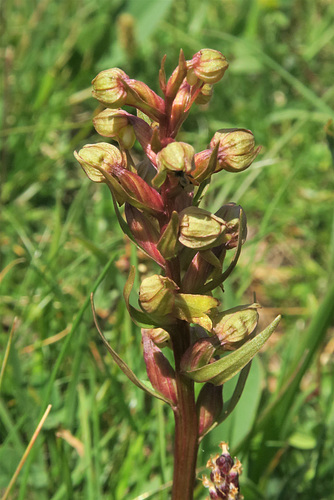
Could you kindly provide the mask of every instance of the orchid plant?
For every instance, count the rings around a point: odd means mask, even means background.
[[[198,152],[189,144],[178,140],[178,134],[193,104],[205,104],[210,101],[214,85],[222,79],[228,67],[227,59],[217,50],[202,49],[187,61],[181,49],[177,67],[167,81],[164,67],[166,56],[162,61],[159,82],[163,97],[159,96],[144,83],[130,78],[125,72],[117,68],[101,71],[93,81],[93,96],[106,108],[93,119],[96,132],[117,142],[118,147],[108,142],[85,145],[75,156],[89,178],[94,182],[106,184],[110,190],[118,220],[123,231],[160,269],[159,273],[144,277],[140,284],[138,306],[129,303],[136,270],[132,267],[124,290],[124,297],[131,319],[141,327],[143,354],[149,382],[141,381],[108,343],[100,329],[100,335],[114,360],[133,383],[151,395],[162,400],[171,407],[175,418],[173,500],[192,500],[195,481],[198,445],[205,435],[224,420],[233,410],[243,391],[252,359],[273,332],[279,321],[279,316],[261,333],[256,333],[259,304],[255,303],[224,310],[212,291],[224,283],[236,266],[246,235],[246,218],[242,207],[233,203],[225,204],[214,214],[198,206],[213,175],[223,171],[236,173],[247,169],[259,153],[260,147],[255,147],[254,135],[247,129],[222,129],[216,132],[205,150]],[[226,444],[222,442],[222,454],[208,461],[212,473],[202,481],[209,490],[210,498],[241,499],[239,484],[240,464],[235,464],[228,453]],[[231,400],[223,402],[223,385],[237,374],[238,378]],[[142,160],[136,165],[130,151],[137,139],[143,150]],[[163,353],[163,349],[172,349],[174,362],[170,362]],[[137,110],[136,116],[122,108],[128,105]],[[119,210],[124,205],[125,220]],[[200,384],[200,390],[195,392],[195,384]],[[230,251],[231,258],[225,258]]]

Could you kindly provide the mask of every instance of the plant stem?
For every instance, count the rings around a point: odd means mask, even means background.
[[[175,361],[175,370],[178,398],[178,403],[177,408],[174,413],[175,423],[174,458],[174,472],[173,479],[172,500],[192,500],[194,487],[196,463],[198,447],[198,421],[195,402],[194,387],[194,382],[180,374],[180,363],[182,356],[187,348],[190,344],[190,338],[189,325],[183,321],[179,321],[172,335],[173,346]]]

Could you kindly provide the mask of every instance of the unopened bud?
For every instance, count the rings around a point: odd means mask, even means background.
[[[188,106],[190,102],[191,94],[191,88],[189,84],[185,81],[180,88],[175,97],[173,101],[171,114],[170,125],[171,130],[173,135],[171,136],[175,137],[180,127],[187,116]]]
[[[204,84],[200,91],[200,92],[195,100],[195,103],[199,105],[204,105],[209,103],[213,94],[213,85],[208,83]]]
[[[75,150],[74,155],[90,180],[97,182],[102,182],[107,183],[107,180],[103,172],[103,169],[111,171],[112,166],[126,167],[124,155],[120,152],[118,148],[110,144],[101,142],[103,143],[85,145],[78,153]]]
[[[127,91],[124,85],[124,80],[129,78],[124,71],[118,68],[114,68],[106,70],[99,73],[92,82],[93,86],[93,97],[106,106],[112,108],[120,108],[126,103]]]
[[[251,131],[246,129],[222,129],[216,132],[210,143],[210,147],[213,148],[219,143],[217,172],[223,169],[230,172],[237,172],[242,171],[248,168],[259,153],[261,146],[256,148],[254,137]]]
[[[252,334],[256,327],[258,322],[258,314],[259,304],[255,303],[253,304],[234,308],[218,314],[213,319],[213,327],[212,332],[218,336],[222,347],[226,350],[233,350],[246,340]]]
[[[191,61],[187,61],[187,65],[188,69],[187,78],[189,84],[194,85],[198,79],[207,84],[213,84],[218,82],[223,77],[225,72],[228,67],[228,64],[225,57],[218,51],[211,49],[202,49],[194,55]]]
[[[226,227],[225,221],[205,210],[193,206],[185,209],[179,214],[180,222],[180,228],[179,241],[185,246],[191,248],[204,250],[218,245],[223,238]]]
[[[164,208],[163,200],[158,192],[139,177],[139,175],[126,169],[126,157],[114,146],[107,143],[101,143],[94,145],[87,145],[77,153],[74,154],[89,178],[95,182],[103,182],[107,184],[120,206],[126,201],[131,205],[153,214],[163,212]]]
[[[175,302],[175,294],[178,289],[178,287],[172,279],[158,275],[154,275],[144,279],[141,284],[139,292],[139,298],[140,304],[143,310],[156,318],[165,317],[171,313]]]
[[[127,112],[120,109],[115,110],[107,108],[96,116],[93,121],[96,131],[102,136],[114,138],[126,149],[131,149],[134,144],[136,138],[132,124],[129,123]]]
[[[167,173],[176,172],[181,172],[190,173],[193,167],[194,150],[192,146],[183,142],[171,142],[157,154],[157,162],[158,172],[152,182],[155,187],[160,187],[166,178]]]
[[[151,329],[143,329],[146,335],[150,336],[149,337],[154,343],[156,345],[160,348],[167,347],[165,346],[170,346],[171,342],[170,335],[167,331],[161,328],[153,328]]]
[[[216,148],[212,150],[211,149],[207,149],[195,154],[194,159],[195,167],[191,174],[191,178],[195,184],[201,184],[205,180],[209,178],[216,170],[217,164],[217,157],[218,149]]]
[[[186,372],[191,370],[195,370],[210,363],[217,349],[215,339],[211,338],[202,338],[197,341],[191,346],[187,349],[182,358],[180,367],[183,372]]]
[[[159,119],[163,117],[165,110],[165,105],[163,99],[156,94],[150,87],[143,82],[133,79],[129,79],[124,82],[128,92],[126,103],[128,105],[136,107],[152,119],[152,120],[159,121]]]
[[[215,215],[223,219],[226,223],[226,241],[224,244],[225,249],[231,249],[237,247],[239,237],[240,229],[239,227],[241,211],[242,213],[242,225],[241,229],[242,239],[242,244],[246,241],[247,233],[247,221],[246,216],[241,206],[232,202],[222,206],[216,213]]]

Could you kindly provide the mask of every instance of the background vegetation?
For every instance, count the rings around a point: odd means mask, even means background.
[[[108,356],[96,333],[88,298],[93,288],[99,320],[108,339],[139,376],[145,377],[139,330],[129,319],[121,294],[130,262],[145,273],[151,270],[144,258],[138,258],[119,230],[107,187],[90,184],[71,154],[85,143],[100,141],[90,121],[99,104],[90,97],[89,83],[100,70],[118,66],[133,78],[141,79],[157,90],[157,73],[162,56],[167,53],[167,70],[175,68],[181,46],[188,59],[202,47],[219,49],[231,64],[208,109],[194,109],[180,139],[192,143],[197,151],[204,148],[218,127],[245,127],[252,130],[264,153],[245,173],[217,175],[210,187],[207,207],[214,211],[227,200],[242,203],[248,218],[249,236],[237,268],[222,298],[225,308],[252,301],[254,291],[262,307],[261,324],[269,323],[279,311],[284,316],[279,330],[253,365],[244,395],[234,414],[202,443],[198,461],[199,479],[210,453],[215,453],[220,440],[229,440],[231,451],[243,461],[242,490],[246,500],[333,499],[334,390],[333,386],[334,222],[334,183],[332,135],[326,143],[325,125],[334,117],[333,53],[334,49],[334,3],[330,0],[127,0],[38,0],[3,0],[0,10],[2,39],[1,224],[0,236],[2,261],[0,270],[2,362],[0,412],[0,489],[5,489],[48,403],[53,408],[13,489],[12,499],[86,499],[168,499],[172,468],[171,455],[172,414],[160,402],[151,400],[130,384]],[[16,321],[8,359],[4,356],[15,316]],[[206,498],[199,480],[195,498]]]

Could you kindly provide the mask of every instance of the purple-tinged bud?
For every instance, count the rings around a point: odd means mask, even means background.
[[[205,476],[202,478],[204,487],[209,488],[210,498],[221,498],[227,500],[242,500],[243,496],[240,494],[239,481],[239,476],[242,471],[240,460],[235,459],[235,464],[228,451],[227,443],[220,443],[222,450],[222,454],[210,459],[207,464],[207,467],[211,469],[210,480]]]
[[[126,104],[127,91],[124,85],[124,80],[129,78],[124,71],[118,68],[112,68],[101,72],[96,76],[92,82],[93,86],[93,90],[92,95],[100,102],[106,106],[112,108],[119,108]]]
[[[129,113],[120,109],[115,110],[107,108],[96,116],[93,120],[94,127],[99,134],[105,137],[115,138],[124,149],[131,149],[134,144],[136,137],[133,127],[128,118]]]
[[[230,471],[232,468],[234,464],[234,462],[232,458],[229,453],[225,453],[221,455],[216,459],[216,464],[221,472],[222,474],[227,475]]]
[[[185,246],[194,249],[204,250],[218,245],[223,238],[226,227],[225,221],[205,210],[193,206],[185,209],[179,214],[180,222],[180,228],[179,241]]]
[[[187,79],[190,85],[194,85],[198,79],[207,84],[213,84],[218,82],[223,77],[225,72],[228,67],[228,64],[225,57],[218,51],[211,49],[202,49],[194,55],[191,61],[187,61],[188,72],[187,75]]]
[[[246,129],[221,129],[215,133],[210,143],[210,148],[214,148],[219,143],[218,156],[218,162],[216,172],[217,172],[223,169],[230,172],[239,172],[248,168],[259,153],[261,146],[255,148],[255,142],[254,137],[251,131]]]
[[[193,165],[194,150],[192,146],[186,143],[180,142],[171,142],[157,154],[157,162],[158,172],[152,182],[155,187],[160,187],[166,179],[168,173],[184,172],[187,174],[191,172]]]

